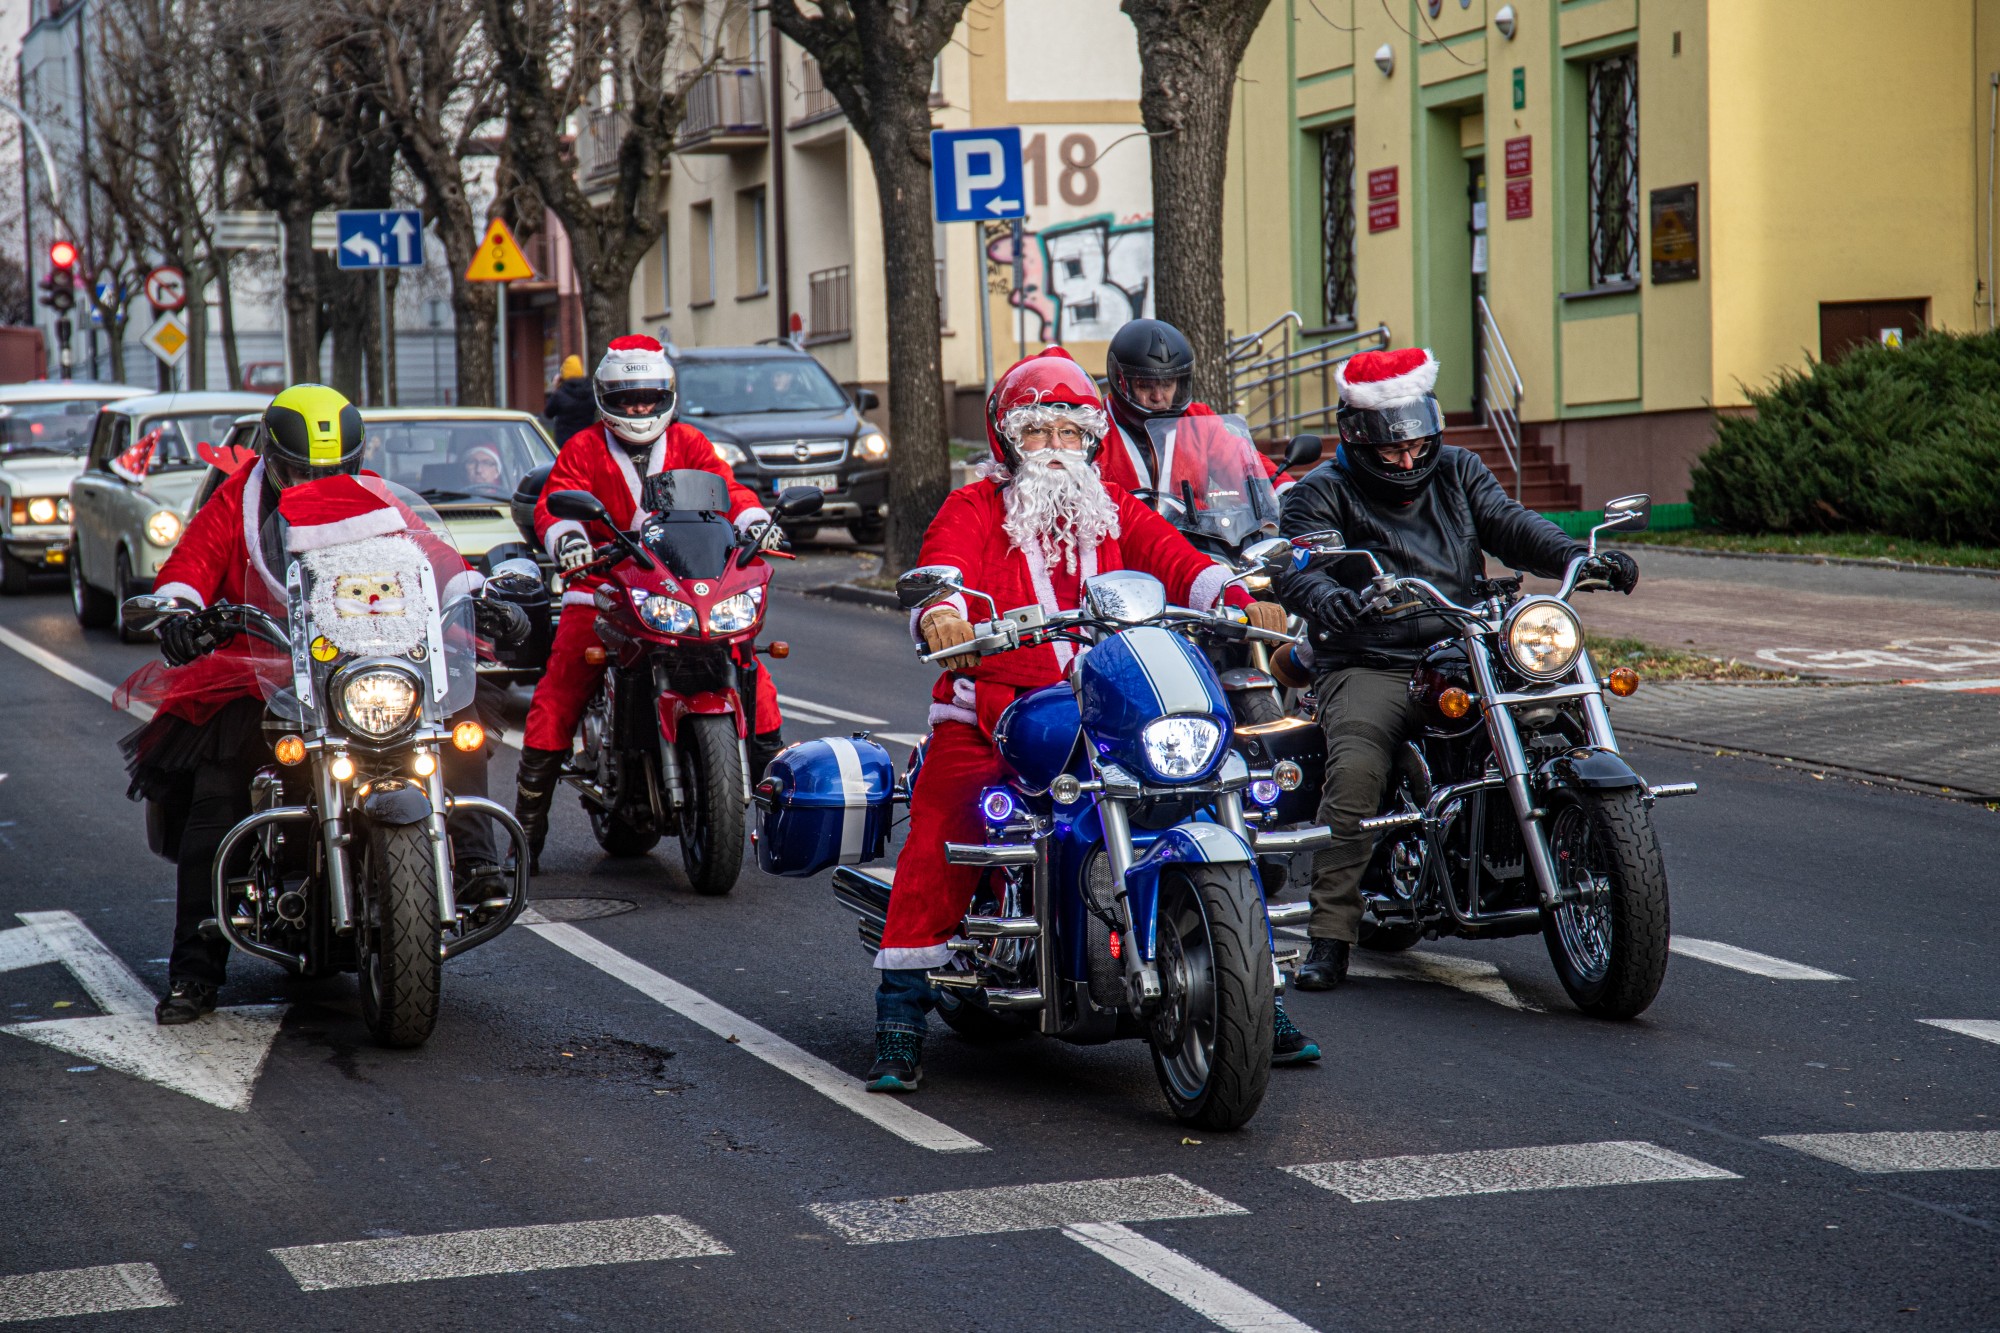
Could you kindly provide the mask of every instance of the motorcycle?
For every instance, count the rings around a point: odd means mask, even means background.
[[[1369,607],[1379,615],[1428,614],[1454,621],[1456,633],[1429,648],[1412,674],[1408,690],[1424,721],[1421,739],[1405,744],[1386,809],[1361,827],[1382,835],[1364,879],[1360,947],[1393,952],[1441,935],[1485,939],[1540,932],[1562,985],[1576,1007],[1595,1016],[1628,1020],[1648,1008],[1663,982],[1670,935],[1668,879],[1650,815],[1657,800],[1694,794],[1696,783],[1651,785],[1622,757],[1603,696],[1629,697],[1640,684],[1636,672],[1621,666],[1600,677],[1570,602],[1575,593],[1608,587],[1593,564],[1600,532],[1643,530],[1649,522],[1650,497],[1635,494],[1613,500],[1554,595],[1522,595],[1520,578],[1489,581],[1475,606],[1457,606],[1424,579],[1388,575],[1372,553],[1347,549],[1337,530],[1292,539],[1298,560],[1321,556],[1366,561],[1372,571]]]
[[[1231,743],[1233,723],[1222,685],[1188,631],[1282,640],[1221,615],[1169,607],[1158,579],[1125,570],[1088,578],[1081,608],[1052,615],[1035,605],[1002,614],[950,566],[925,566],[903,575],[897,593],[906,609],[921,610],[954,593],[983,600],[992,614],[968,644],[923,658],[1004,652],[1059,641],[1086,646],[1066,682],[1026,693],[1004,710],[993,733],[1009,779],[981,794],[986,841],[946,846],[949,861],[987,870],[954,944],[958,965],[929,972],[946,1023],[972,1040],[1036,1032],[1078,1045],[1137,1038],[1149,1042],[1158,1083],[1177,1118],[1212,1130],[1240,1127],[1258,1110],[1269,1077],[1274,998],[1283,981],[1271,926],[1304,920],[1307,905],[1266,906],[1255,858],[1327,843],[1326,828],[1264,833],[1265,811],[1303,776],[1295,764],[1254,770]],[[856,865],[882,851],[881,822],[847,799],[857,837],[824,837],[821,852],[802,850],[805,833],[786,824],[818,790],[879,793],[887,758],[861,765],[843,751],[863,742],[842,740],[833,747],[850,780],[818,780],[804,746],[783,753],[759,790],[768,814],[759,852],[780,873],[813,873],[839,855],[833,878],[836,898],[861,918],[860,940],[873,953],[886,923],[890,882]]]
[[[447,791],[439,760],[445,746],[474,752],[486,741],[478,722],[450,720],[471,704],[477,682],[474,604],[454,576],[466,568],[436,512],[411,491],[370,478],[406,510],[404,528],[306,552],[289,563],[283,609],[220,602],[201,613],[224,633],[244,634],[273,650],[259,674],[276,764],[260,768],[252,782],[251,813],[224,835],[213,864],[216,916],[202,927],[245,952],[310,978],[358,971],[363,1019],[384,1046],[412,1049],[430,1037],[439,1011],[442,963],[501,935],[527,905],[526,841],[512,813],[490,800]],[[446,817],[489,817],[513,840],[509,891],[477,902],[459,901]],[[156,629],[172,616],[197,614],[172,598],[146,594],[125,602],[126,622]]]
[[[636,534],[617,531],[601,501],[586,491],[559,491],[547,496],[547,508],[555,517],[611,527],[613,540],[597,548],[597,558],[569,577],[602,575],[594,594],[597,631],[607,670],[582,719],[582,751],[563,776],[578,792],[599,846],[613,857],[643,856],[668,834],[678,835],[687,876],[698,894],[728,894],[740,874],[750,783],[749,738],[756,735],[755,654],[787,655],[783,643],[757,647],[771,567],[759,558],[762,533],[779,520],[805,517],[820,509],[824,496],[815,488],[790,488],[776,501],[773,517],[742,540],[728,519],[729,493],[721,477],[702,470],[675,470],[646,478]]]

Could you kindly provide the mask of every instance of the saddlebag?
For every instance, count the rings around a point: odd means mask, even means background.
[[[1325,775],[1325,739],[1317,723],[1302,718],[1290,717],[1268,723],[1236,728],[1232,742],[1254,770],[1268,770],[1281,760],[1291,760],[1300,766],[1304,778],[1295,789],[1281,794],[1276,807],[1278,825],[1316,821]]]
[[[894,772],[887,750],[866,737],[832,737],[790,745],[773,759],[753,795],[759,808],[758,859],[764,872],[787,877],[807,877],[838,864],[861,864],[883,856],[889,831]]]

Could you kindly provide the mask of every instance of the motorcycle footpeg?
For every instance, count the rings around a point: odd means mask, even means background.
[[[983,981],[977,973],[952,970],[927,971],[926,978],[933,986],[949,989],[970,991],[983,989]]]
[[[219,921],[215,918],[210,917],[202,920],[197,927],[197,933],[205,940],[212,942],[221,941],[225,938]]]

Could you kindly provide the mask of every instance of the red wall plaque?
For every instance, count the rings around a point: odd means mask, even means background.
[[[1506,140],[1504,152],[1505,176],[1510,179],[1527,176],[1532,173],[1532,136],[1522,136]]]
[[[1369,231],[1373,233],[1397,228],[1399,224],[1399,200],[1391,198],[1386,200],[1371,202],[1368,207],[1368,217]]]
[[[1395,166],[1371,170],[1368,174],[1368,199],[1373,200],[1393,199],[1398,195],[1399,168]]]
[[[1505,215],[1508,220],[1526,219],[1532,217],[1532,180],[1524,178],[1506,181],[1505,198]]]

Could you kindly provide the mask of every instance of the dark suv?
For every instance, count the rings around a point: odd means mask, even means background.
[[[877,405],[876,395],[862,388],[852,401],[816,359],[789,345],[773,343],[748,347],[670,348],[678,385],[677,419],[705,433],[740,480],[773,509],[777,493],[786,487],[816,485],[825,493],[825,506],[809,521],[784,525],[793,539],[808,540],[826,523],[844,524],[856,543],[879,543],[884,536],[888,439],[860,413]]]

